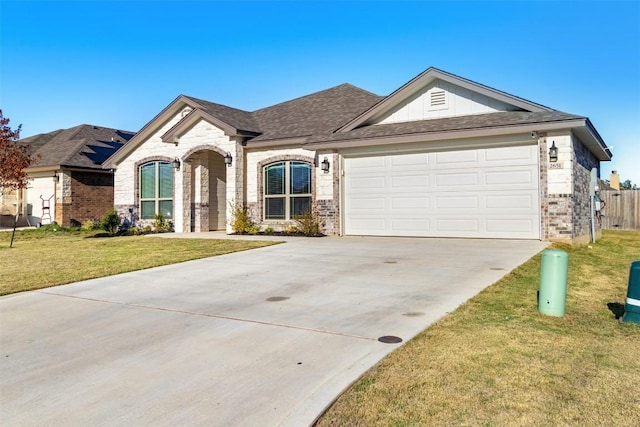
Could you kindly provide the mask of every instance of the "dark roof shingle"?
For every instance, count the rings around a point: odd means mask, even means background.
[[[306,142],[326,142],[346,140],[406,135],[417,133],[432,133],[502,127],[532,124],[557,122],[578,119],[586,119],[584,117],[553,110],[554,111],[536,112],[514,111],[500,112],[463,116],[384,124],[371,125],[355,129],[351,131],[342,133],[328,133],[315,135]]]
[[[252,112],[254,120],[259,126],[262,134],[250,141],[258,141],[308,136],[320,133],[330,132],[336,129],[347,121],[354,118],[384,98],[349,84],[343,84],[338,86]]]
[[[30,148],[30,153],[36,155],[36,160],[30,167],[63,165],[62,166],[100,169],[101,164],[134,136],[133,132],[119,130],[89,125],[80,125],[72,128],[57,130],[49,133],[36,135],[20,140],[20,144],[27,144]]]

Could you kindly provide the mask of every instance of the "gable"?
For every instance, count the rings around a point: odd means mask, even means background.
[[[388,118],[396,112],[400,112],[403,106],[407,106],[414,100],[418,101],[412,105],[412,109],[423,110],[419,115],[424,115],[424,100],[422,103],[416,99],[435,85],[448,86],[450,91],[460,97],[461,103],[465,100],[473,100],[469,107],[484,105],[493,108],[507,108],[514,107],[513,110],[518,111],[536,112],[551,111],[550,108],[526,100],[443,71],[435,68],[431,67],[404,85],[375,105],[338,129],[337,132],[348,132],[359,127],[375,124],[380,124],[382,120]],[[450,105],[446,97],[446,91],[443,95],[440,91],[434,94],[434,107]],[[431,106],[431,93],[429,93],[429,109]],[[399,115],[390,120],[401,120]],[[452,88],[466,89],[464,91]],[[441,115],[435,118],[446,117]],[[412,111],[412,116],[417,113]],[[465,108],[461,105],[461,111]]]
[[[387,124],[450,117],[454,117],[508,111],[524,111],[523,109],[513,105],[444,81],[437,79],[423,89],[404,101],[378,120],[370,124]]]

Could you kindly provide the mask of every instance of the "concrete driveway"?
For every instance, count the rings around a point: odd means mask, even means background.
[[[296,238],[280,245],[19,294],[0,298],[0,425],[119,425],[308,426],[348,385],[399,345],[378,342],[380,336],[399,336],[404,342],[547,246],[539,241],[330,237],[318,239]]]

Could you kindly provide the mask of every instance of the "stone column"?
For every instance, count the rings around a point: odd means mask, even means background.
[[[209,167],[206,155],[199,155],[193,165],[194,181],[194,186],[193,190],[194,200],[194,211],[195,209],[194,227],[197,232],[209,231]]]

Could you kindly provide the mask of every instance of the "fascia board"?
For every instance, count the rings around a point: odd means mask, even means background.
[[[183,95],[180,95],[159,113],[138,132],[122,147],[106,160],[103,163],[103,168],[108,169],[114,168],[143,142],[157,130],[157,128],[186,105],[197,109],[197,104]]]
[[[28,167],[23,170],[28,174],[33,173],[37,173],[50,171],[53,172],[57,170],[60,170],[63,166],[59,164],[57,165],[47,165],[32,167]]]

